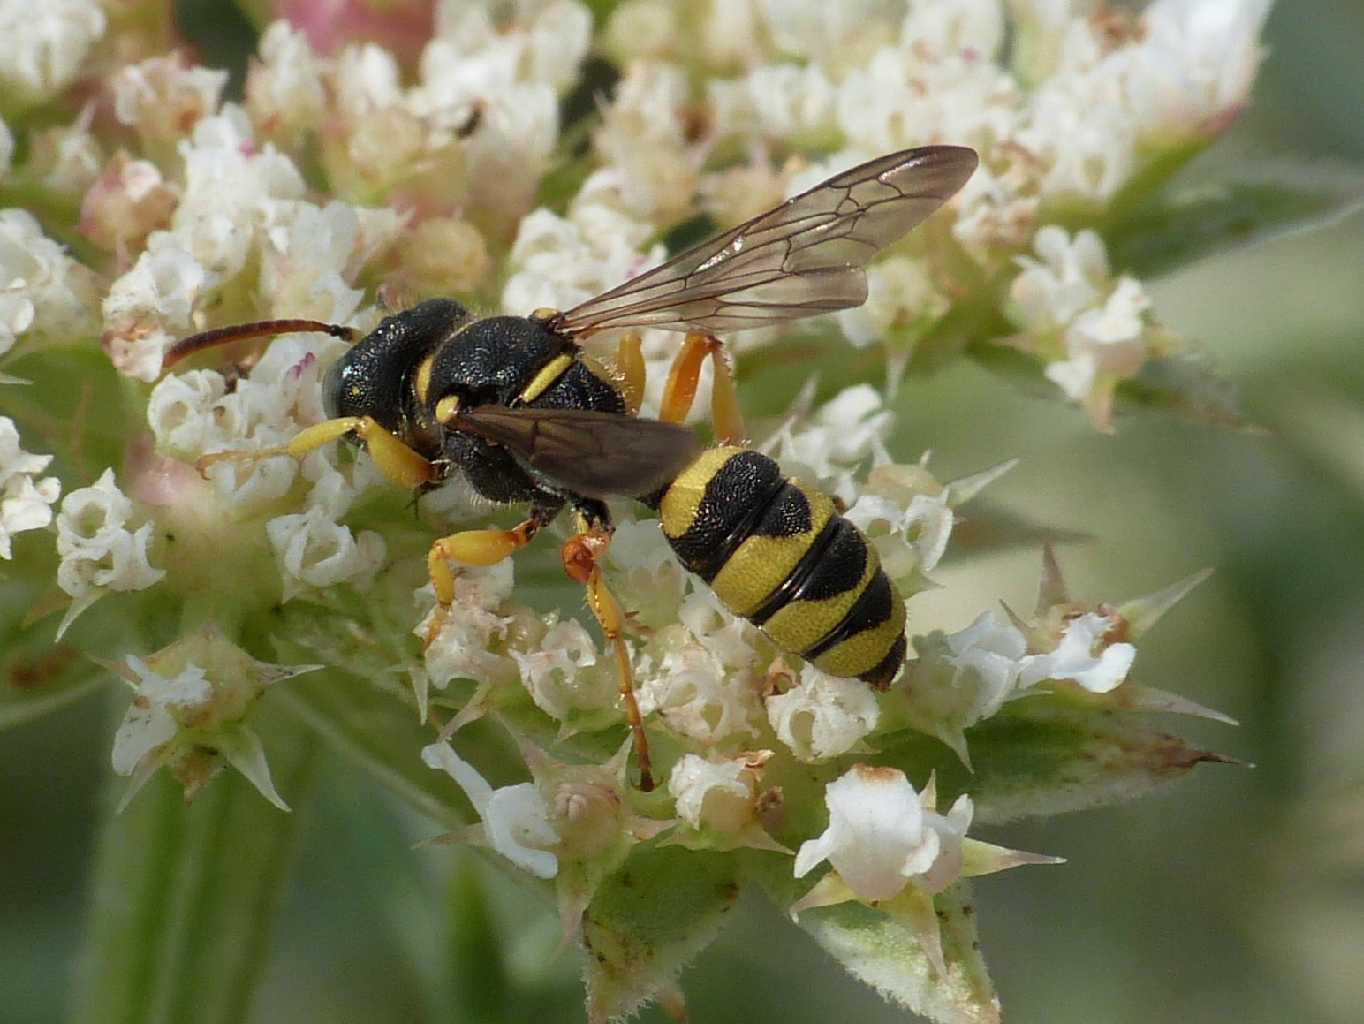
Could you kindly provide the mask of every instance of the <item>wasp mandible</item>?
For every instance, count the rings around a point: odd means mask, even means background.
[[[866,265],[875,254],[913,228],[958,191],[978,165],[974,150],[934,145],[890,154],[841,173],[777,207],[569,310],[477,318],[455,300],[434,298],[385,319],[332,365],[322,385],[327,418],[278,448],[206,455],[199,463],[305,454],[338,438],[364,445],[385,477],[405,488],[429,488],[459,469],[477,493],[494,502],[527,505],[529,515],[515,528],[461,531],[434,541],[427,566],[438,601],[447,612],[455,594],[451,564],[492,566],[522,548],[567,505],[577,514],[577,532],[561,548],[564,569],[578,583],[618,662],[620,690],[639,760],[641,789],[653,788],[647,738],[634,694],[624,615],[598,565],[613,535],[607,497],[633,497],[659,512],[662,530],[683,565],[706,582],[729,609],[764,629],[779,647],[809,660],[825,672],[886,688],[897,674],[906,652],[904,603],[868,542],[825,494],[783,476],[773,459],[741,446],[744,430],[728,361],[716,335],[857,306],[867,299]],[[670,329],[686,335],[666,382],[659,420],[636,417],[645,379],[638,328]],[[225,327],[185,338],[168,351],[165,366],[217,344],[296,331],[321,331],[353,342],[351,328],[305,320],[276,320]],[[720,446],[704,449],[684,423],[706,358],[713,364],[712,419]],[[623,330],[613,369],[592,358],[577,343],[593,333]]]

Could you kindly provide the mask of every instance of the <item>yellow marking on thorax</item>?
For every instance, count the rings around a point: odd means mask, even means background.
[[[420,364],[417,370],[414,384],[417,398],[421,404],[425,405],[429,391],[434,360],[434,354],[426,357]]]
[[[459,397],[455,395],[449,395],[439,400],[436,405],[435,412],[437,422],[443,425],[448,423],[458,414],[459,406]]]
[[[518,397],[520,402],[529,404],[537,398],[560,378],[572,365],[575,360],[575,355],[568,353],[563,353],[549,361],[535,376]]]

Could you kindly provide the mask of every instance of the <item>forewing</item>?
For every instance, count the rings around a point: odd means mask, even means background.
[[[858,306],[867,299],[864,267],[876,253],[908,232],[959,190],[979,163],[975,151],[965,147],[935,146],[902,151],[873,160],[834,177],[774,209],[558,316],[553,325],[572,336],[633,326],[726,332]]]
[[[461,413],[447,425],[501,444],[524,459],[533,468],[572,492],[588,497],[635,496],[651,493],[669,482],[695,458],[701,447],[693,431],[682,425],[595,411],[478,406]]]

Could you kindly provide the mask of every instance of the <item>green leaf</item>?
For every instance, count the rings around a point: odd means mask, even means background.
[[[1119,413],[1134,407],[1147,407],[1172,412],[1192,422],[1232,429],[1255,429],[1241,414],[1233,385],[1194,355],[1182,353],[1148,360],[1136,377],[1121,382],[1117,392]]]
[[[1143,276],[1157,276],[1226,248],[1252,243],[1283,232],[1327,226],[1361,207],[1364,197],[1360,171],[1352,168],[1335,175],[1313,166],[1274,169],[1277,180],[1246,180],[1166,189],[1126,211],[1124,216],[1102,228],[1114,268]]]
[[[582,921],[582,941],[585,948],[589,1022],[599,1024],[626,1017],[669,985],[685,964],[712,941],[738,896],[733,857],[688,851],[675,847],[639,846],[619,871],[607,878],[597,891]]]
[[[855,902],[802,913],[798,924],[851,973],[892,1002],[942,1024],[991,1024],[1000,1020],[1000,1008],[977,942],[974,907],[968,883],[960,882],[934,897],[947,969],[946,977],[938,976],[911,925]]]
[[[1229,758],[1197,748],[1180,737],[1150,728],[1139,715],[1071,704],[1062,697],[1038,695],[1017,700],[1000,713],[966,733],[975,772],[963,778],[964,769],[939,776],[948,800],[960,789],[969,792],[975,802],[976,822],[993,824],[1024,817],[1057,814],[1134,799],[1177,780],[1202,763],[1235,763]]]
[[[112,778],[98,844],[75,1015],[78,1024],[229,1024],[246,1018],[252,989],[264,958],[274,909],[282,889],[298,819],[268,804],[246,779],[229,770],[213,781],[190,807],[185,805],[178,785],[163,771],[120,816],[110,812],[127,781]],[[311,768],[313,745],[305,730],[272,722],[265,739],[275,777],[287,797],[297,804]]]

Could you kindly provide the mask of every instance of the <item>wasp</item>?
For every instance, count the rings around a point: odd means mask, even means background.
[[[527,518],[510,530],[467,530],[434,540],[427,567],[437,599],[446,615],[455,594],[451,565],[493,565],[522,548],[567,506],[576,514],[577,532],[560,549],[566,573],[586,588],[587,601],[618,661],[620,689],[639,762],[641,789],[653,788],[647,741],[635,697],[623,613],[599,568],[614,529],[606,498],[631,497],[658,511],[662,530],[681,563],[705,582],[731,611],[763,628],[777,645],[833,675],[888,688],[906,652],[904,601],[880,567],[875,550],[826,494],[783,476],[775,460],[742,446],[744,431],[731,372],[717,335],[857,306],[867,298],[865,266],[874,255],[912,229],[958,191],[978,165],[974,150],[932,145],[893,153],[855,167],[567,312],[540,308],[529,316],[477,317],[454,299],[431,299],[385,319],[330,367],[322,387],[327,418],[277,448],[206,455],[199,463],[306,453],[340,438],[366,447],[378,469],[395,484],[420,491],[462,471],[475,491],[492,502],[528,506]],[[645,377],[638,330],[650,326],[685,335],[666,382],[659,420],[637,417]],[[273,320],[221,328],[183,339],[167,352],[165,365],[226,341],[318,330],[354,342],[352,328],[305,320]],[[701,370],[709,357],[714,374],[711,416],[719,444],[706,449],[683,423],[693,403]],[[579,346],[590,334],[621,331],[614,368],[600,363]]]

